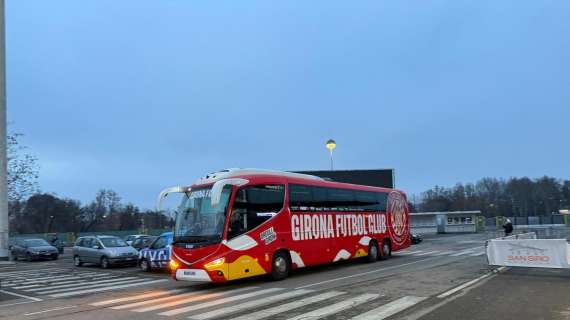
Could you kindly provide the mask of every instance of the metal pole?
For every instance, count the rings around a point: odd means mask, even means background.
[[[331,171],[333,171],[333,151],[334,150],[330,149],[330,155],[331,167]]]
[[[7,195],[7,136],[6,95],[6,83],[5,60],[5,0],[0,0],[0,260],[8,260],[9,256],[8,248],[9,232],[8,204]]]

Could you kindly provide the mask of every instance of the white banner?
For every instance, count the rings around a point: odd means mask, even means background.
[[[517,240],[502,240],[496,239],[494,240],[489,240],[487,246],[487,256],[490,265],[529,267],[556,268],[570,268],[570,246],[565,239],[539,239]]]

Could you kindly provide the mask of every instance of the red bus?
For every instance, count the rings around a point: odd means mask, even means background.
[[[199,180],[191,186],[169,188],[161,193],[159,202],[172,192],[182,193],[183,200],[177,210],[170,266],[173,278],[179,280],[214,282],[222,282],[270,273],[275,280],[285,279],[293,269],[362,257],[371,261],[390,258],[391,253],[410,246],[409,212],[405,193],[397,190],[333,182],[314,176],[294,173],[251,169],[232,169],[211,174]]]

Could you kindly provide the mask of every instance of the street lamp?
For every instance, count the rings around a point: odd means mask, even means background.
[[[326,143],[326,148],[329,150],[330,154],[331,168],[331,172],[333,169],[333,151],[336,147],[336,143],[333,139],[329,139]]]

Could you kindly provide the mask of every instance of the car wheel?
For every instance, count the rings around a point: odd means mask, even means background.
[[[101,267],[104,269],[108,269],[110,267],[110,263],[107,257],[102,257],[100,263]]]
[[[387,260],[391,255],[391,247],[389,241],[385,240],[384,240],[382,245],[382,249],[380,257],[381,260]]]
[[[83,264],[80,259],[80,257],[76,255],[76,257],[75,255],[73,259],[74,265],[74,266],[79,267],[81,267]]]
[[[274,254],[273,258],[271,275],[273,280],[281,280],[285,279],[288,275],[290,270],[290,262],[288,257],[283,251],[279,251]]]
[[[26,253],[26,261],[31,262],[33,261],[33,258],[30,253]]]
[[[146,272],[150,272],[152,268],[151,267],[150,263],[146,259],[142,259],[140,262],[140,267],[142,271]]]
[[[376,242],[377,241],[371,241],[369,245],[368,252],[367,262],[375,262],[377,261],[379,257],[379,253],[378,246]]]
[[[11,254],[11,260],[13,261],[17,261],[18,259],[17,255],[16,253],[12,251]]]
[[[58,255],[54,255],[53,257],[52,255],[52,260],[58,260]]]

